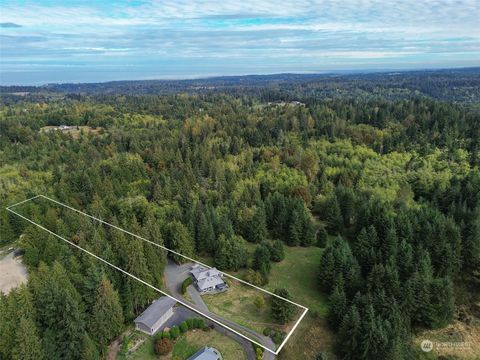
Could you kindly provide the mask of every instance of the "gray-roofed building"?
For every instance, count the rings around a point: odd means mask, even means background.
[[[215,268],[208,268],[198,264],[195,264],[191,269],[190,274],[193,276],[194,282],[198,290],[203,293],[218,290],[224,290],[227,286],[221,277],[224,275]]]
[[[160,328],[173,314],[174,310],[173,308],[176,303],[174,299],[164,296],[156,300],[139,316],[134,320],[135,326],[136,324],[136,329],[144,332],[150,335],[154,335]]]
[[[206,346],[205,346],[196,353],[187,359],[188,360],[223,360],[222,356],[219,351],[214,348]]]

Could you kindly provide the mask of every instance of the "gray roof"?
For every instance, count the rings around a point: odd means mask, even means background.
[[[216,360],[221,359],[221,356],[217,355],[217,353],[219,354],[218,350],[215,349],[210,347],[205,346],[196,353],[187,359],[188,360]]]
[[[135,323],[141,323],[145,325],[150,328],[171,308],[176,304],[176,301],[166,296],[162,296],[151,304],[143,313],[134,320]]]
[[[212,276],[214,277],[203,278],[205,279],[198,280],[197,284],[200,289],[203,290],[213,287],[215,287],[218,285],[224,284],[224,282],[220,276]]]
[[[207,268],[203,266],[197,264],[192,267],[190,273],[194,276],[196,280],[200,280],[211,277],[221,277],[221,273],[215,268]]]

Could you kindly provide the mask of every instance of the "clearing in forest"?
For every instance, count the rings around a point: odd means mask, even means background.
[[[218,272],[229,286],[226,290],[196,296],[195,289],[190,285],[190,300],[184,296],[181,290],[182,281],[189,276],[193,264],[197,264],[208,269],[208,266],[163,246],[154,239],[148,239],[129,231],[123,229],[117,224],[110,223],[72,207],[42,195],[38,195],[6,208],[11,212],[46,232],[52,236],[65,242],[139,282],[137,291],[145,293],[145,286],[175,300],[182,305],[198,313],[202,316],[274,354],[278,354],[309,310],[303,306],[223,272]],[[277,324],[271,315],[273,311],[266,311],[273,305],[283,313],[291,313],[286,324]],[[166,264],[164,276],[169,278],[164,281],[158,270],[154,273],[149,272],[148,261],[162,262]],[[251,300],[256,298],[264,298],[264,304],[261,308],[254,306]],[[130,254],[126,260],[121,254]],[[135,231],[143,234],[139,226]],[[275,332],[265,331],[272,328]]]

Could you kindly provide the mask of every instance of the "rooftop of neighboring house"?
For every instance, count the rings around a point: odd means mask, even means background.
[[[211,347],[205,346],[196,353],[187,359],[188,360],[218,360],[223,358],[217,349]]]

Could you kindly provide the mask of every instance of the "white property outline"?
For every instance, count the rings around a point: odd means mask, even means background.
[[[224,272],[220,272],[228,277],[250,286],[295,305],[303,309],[303,311],[301,315],[276,351],[272,350],[224,324],[219,321],[214,319],[191,306],[139,278],[83,248],[22,215],[12,210],[12,208],[40,197],[67,208],[92,219],[121,231],[137,238],[158,247],[196,263],[211,269],[211,267],[196,260],[144,238],[86,213],[50,198],[44,195],[40,194],[17,203],[6,207],[6,210],[20,217],[56,237],[64,241],[110,266],[123,273],[146,285],[160,293],[174,300],[184,306],[206,318],[264,349],[277,356],[281,350],[309,310],[308,308],[304,306],[264,289]]]

